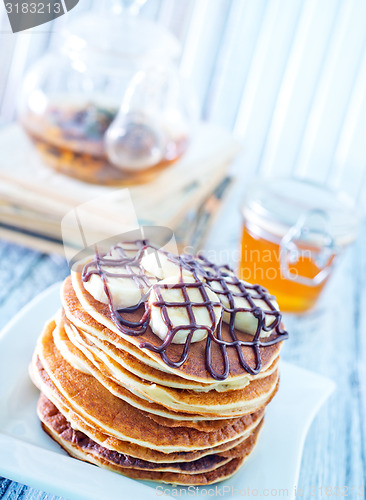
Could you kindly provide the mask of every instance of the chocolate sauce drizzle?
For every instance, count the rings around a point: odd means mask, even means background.
[[[130,258],[122,244],[114,246],[108,254],[101,256],[96,250],[96,257],[83,267],[82,282],[88,281],[93,274],[99,275],[102,279],[112,321],[124,335],[140,336],[145,333],[149,325],[151,314],[148,298],[153,289],[157,299],[153,305],[161,308],[161,313],[169,332],[159,347],[147,342],[140,343],[140,348],[147,349],[160,354],[163,361],[170,367],[178,368],[184,364],[188,357],[193,334],[199,329],[205,329],[208,334],[206,339],[205,358],[206,369],[215,380],[224,380],[228,377],[230,368],[227,348],[235,348],[240,364],[245,371],[254,375],[259,373],[262,367],[260,348],[278,343],[289,337],[288,333],[281,328],[281,314],[270,301],[274,299],[263,286],[245,284],[237,278],[228,265],[216,265],[201,255],[195,256],[184,254],[177,256],[156,248],[145,240],[139,240],[132,243],[136,246],[136,254]],[[147,249],[162,253],[180,268],[180,275],[177,283],[172,285],[153,283],[141,266],[141,259]],[[131,278],[141,290],[141,301],[134,307],[116,310],[107,283],[108,277]],[[234,326],[236,314],[240,312],[250,312],[258,321],[256,331],[251,341],[239,340]],[[169,358],[167,351],[175,336],[181,330],[189,331],[180,357],[177,361]],[[171,307],[185,307],[190,321],[189,325],[181,325],[174,327],[168,314]],[[222,316],[217,324],[215,310],[219,306],[230,316],[229,325],[230,342],[222,339]],[[212,366],[212,346],[213,342],[219,346],[223,362],[223,371],[219,374]],[[164,299],[162,289],[181,289],[184,302],[168,302]],[[206,308],[212,325],[201,325],[196,322],[194,308]],[[255,367],[250,366],[244,358],[242,346],[252,347],[255,357]],[[130,321],[125,317],[126,313],[136,311],[144,305],[144,312],[140,320],[136,322]],[[190,300],[189,291],[194,287],[201,293],[202,301],[194,302]],[[188,270],[193,276],[195,282],[184,282],[183,269]],[[259,339],[262,330],[276,336],[264,342]],[[244,298],[249,307],[235,307],[235,298]],[[207,292],[207,288],[218,295],[220,302],[212,302]],[[254,300],[261,300],[266,306],[265,310],[257,306]],[[122,268],[124,272],[113,272],[104,267]],[[267,317],[272,318],[267,324]]]
[[[209,335],[213,335],[216,328],[216,323],[215,306],[221,308],[221,302],[214,303],[210,300],[206,289],[207,285],[200,281],[196,281],[192,283],[187,283],[183,281],[182,267],[181,273],[178,279],[178,283],[172,285],[162,284],[164,285],[157,284],[153,286],[156,295],[158,300],[154,302],[154,305],[161,308],[161,313],[164,321],[168,329],[168,333],[163,343],[159,346],[155,346],[147,342],[142,343],[139,347],[149,349],[160,354],[164,362],[170,366],[175,367],[179,367],[186,361],[193,335],[198,329],[203,329],[207,331]],[[178,361],[173,361],[167,356],[166,349],[171,344],[174,337],[181,330],[189,331],[181,357]],[[187,325],[174,326],[170,319],[168,310],[175,307],[186,307],[190,323]],[[182,293],[184,302],[168,302],[163,298],[162,289],[180,289]],[[194,310],[198,308],[207,308],[212,326],[201,325],[196,322]],[[199,302],[191,302],[189,295],[188,290],[194,288],[198,289],[203,300]]]

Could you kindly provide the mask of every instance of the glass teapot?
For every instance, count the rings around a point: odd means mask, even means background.
[[[25,79],[19,102],[19,120],[46,162],[59,171],[84,181],[101,184],[126,185],[148,181],[160,171],[182,156],[187,149],[194,112],[193,99],[177,69],[177,59],[180,53],[179,41],[162,26],[140,18],[135,15],[146,0],[108,0],[96,11],[75,19],[62,33],[62,41],[59,49],[48,53],[32,67]]]

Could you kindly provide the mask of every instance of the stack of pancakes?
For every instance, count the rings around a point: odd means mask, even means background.
[[[30,370],[32,379],[41,392],[38,407],[38,414],[44,430],[72,456],[134,478],[184,485],[203,485],[220,481],[233,475],[253,450],[262,426],[265,408],[278,390],[278,363],[281,343],[273,343],[260,347],[262,369],[256,374],[243,370],[236,348],[228,347],[229,375],[223,380],[214,379],[208,372],[205,357],[205,341],[192,343],[186,361],[178,368],[169,366],[158,352],[144,348],[141,341],[159,345],[163,342],[148,327],[142,336],[125,335],[117,327],[109,306],[95,299],[85,289],[81,272],[75,272],[65,280],[62,290],[62,309],[47,324],[37,344]],[[219,373],[223,373],[224,365],[221,346],[214,344],[211,351],[211,366]],[[256,366],[256,355],[251,345],[244,345],[240,347],[248,366]],[[145,309],[143,304],[137,310],[124,312],[129,321],[138,321]],[[171,344],[168,350],[170,358],[179,359],[183,346],[179,344]],[[223,323],[221,334],[224,340],[230,341],[228,324]],[[238,338],[249,343],[254,336],[237,331]]]

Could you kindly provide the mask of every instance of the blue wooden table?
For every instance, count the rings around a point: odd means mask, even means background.
[[[290,362],[328,376],[336,382],[337,389],[316,417],[310,429],[305,443],[298,488],[304,488],[304,498],[365,498],[358,494],[365,485],[366,468],[366,258],[364,249],[366,244],[366,228],[364,228],[356,244],[351,247],[340,264],[322,299],[322,303],[317,312],[305,317],[287,317],[286,322],[291,335],[283,350],[283,357]],[[0,240],[0,323],[3,327],[28,301],[51,284],[64,278],[68,273],[68,267],[62,257],[43,254]],[[206,247],[216,251],[218,260],[229,260],[234,265],[237,255],[240,219],[236,210],[229,203],[220,215]],[[0,499],[36,499],[53,497],[4,478],[0,480]],[[224,224],[230,214],[231,224]]]

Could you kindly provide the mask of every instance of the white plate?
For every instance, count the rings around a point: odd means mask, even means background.
[[[60,306],[59,291],[60,285],[56,284],[44,292],[19,313],[1,333],[0,340],[0,475],[45,491],[72,499],[84,499],[129,498],[145,500],[180,494],[172,486],[136,481],[71,458],[50,438],[42,430],[36,414],[38,393],[28,378],[28,367],[36,340],[45,322]],[[190,489],[178,496],[255,496],[261,498],[282,490],[287,490],[286,498],[292,498],[298,477],[304,441],[308,429],[317,411],[334,389],[334,383],[321,376],[282,362],[280,391],[269,406],[264,427],[255,451],[241,470],[232,478],[216,485]]]

